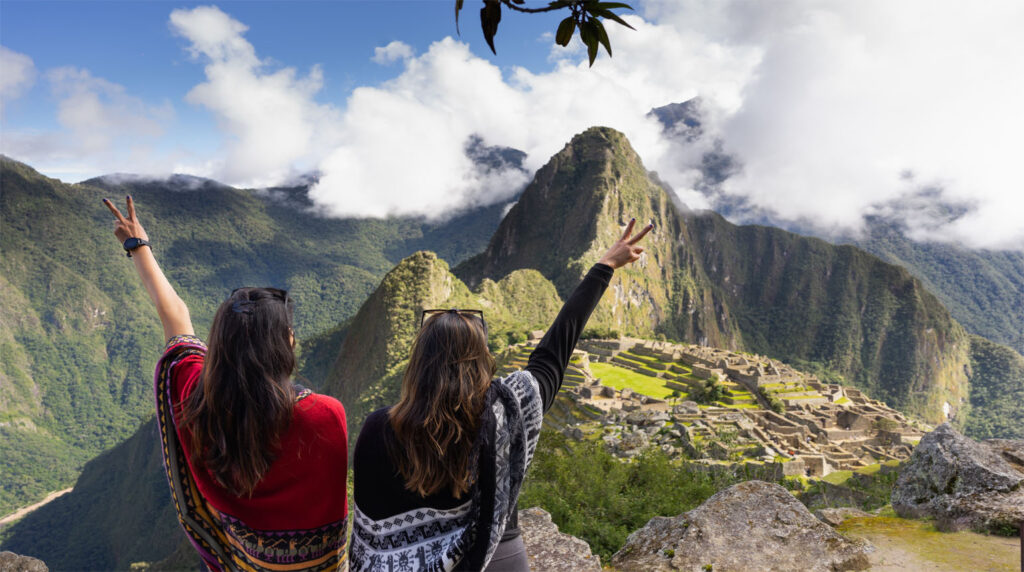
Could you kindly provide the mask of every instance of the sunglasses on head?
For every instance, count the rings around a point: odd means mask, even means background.
[[[451,308],[452,309],[432,309],[422,310],[420,326],[422,328],[428,318],[441,314],[450,313],[461,315],[466,315],[478,318],[485,328],[486,333],[486,323],[484,319],[482,310],[471,310]]]
[[[268,287],[260,288],[261,289],[267,291],[277,299],[286,302],[289,298],[288,291],[281,289]],[[234,296],[238,291],[245,289],[251,289],[254,287],[240,287],[232,290],[229,296],[230,297]]]

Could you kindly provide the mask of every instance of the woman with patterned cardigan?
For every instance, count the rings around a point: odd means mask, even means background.
[[[370,414],[362,427],[354,454],[354,511],[350,561],[354,571],[529,570],[526,553],[518,527],[516,505],[519,489],[536,446],[544,413],[553,403],[572,352],[589,317],[607,287],[615,269],[638,260],[644,248],[635,245],[653,227],[649,225],[631,239],[635,220],[631,220],[622,236],[592,268],[565,303],[559,315],[531,355],[526,369],[492,382],[496,364],[488,350],[486,324],[480,311],[452,310],[429,310],[424,313],[403,380],[399,403]]]
[[[216,570],[288,569],[333,570],[346,567],[347,513],[347,434],[344,408],[337,400],[304,389],[290,380],[296,364],[292,323],[294,305],[285,291],[269,288],[239,288],[216,310],[207,345],[194,336],[189,311],[162,272],[148,244],[148,237],[137,217],[132,197],[127,197],[127,218],[107,198],[103,201],[115,217],[115,235],[128,253],[162,321],[167,347],[157,366],[155,378],[156,408],[166,472],[181,525],[207,567]]]

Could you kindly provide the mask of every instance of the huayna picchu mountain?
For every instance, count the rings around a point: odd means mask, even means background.
[[[521,268],[535,268],[552,281],[563,295],[614,238],[630,216],[653,221],[656,229],[646,241],[646,258],[630,269],[617,274],[593,322],[619,332],[641,335],[660,334],[672,339],[770,355],[866,390],[874,397],[936,423],[955,413],[967,402],[969,339],[945,308],[905,270],[851,246],[837,246],[770,227],[733,225],[715,213],[692,211],[672,200],[672,193],[647,172],[623,134],[608,128],[592,128],[577,136],[540,171],[499,226],[485,252],[456,267],[456,274],[470,285]]]

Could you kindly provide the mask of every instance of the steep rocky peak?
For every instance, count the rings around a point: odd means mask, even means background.
[[[485,278],[498,279],[517,268],[534,268],[552,280],[562,295],[566,295],[586,270],[619,235],[631,216],[642,222],[653,220],[657,228],[677,226],[670,199],[664,189],[651,179],[638,156],[622,133],[606,127],[593,127],[577,135],[541,169],[499,226],[485,252],[456,269],[456,274],[473,286]]]

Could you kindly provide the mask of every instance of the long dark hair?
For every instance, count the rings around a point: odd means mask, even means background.
[[[479,427],[488,388],[495,370],[495,360],[488,350],[485,326],[479,316],[447,312],[432,316],[425,323],[414,341],[408,365],[405,372],[399,402],[389,410],[389,421],[397,439],[389,449],[408,490],[426,496],[448,489],[456,499],[468,491],[472,483],[471,463],[473,446]]]
[[[210,331],[207,354],[198,387],[183,404],[183,424],[192,432],[190,447],[193,461],[210,472],[219,484],[237,496],[250,495],[258,482],[270,467],[279,449],[280,439],[291,423],[294,394],[291,377],[296,365],[292,335],[293,303],[284,291],[270,288],[239,288],[217,310]]]

